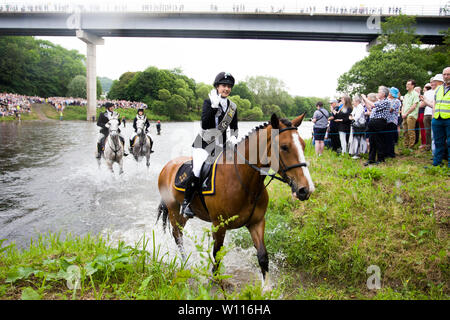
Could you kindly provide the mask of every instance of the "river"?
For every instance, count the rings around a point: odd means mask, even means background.
[[[192,142],[200,127],[199,122],[180,122],[162,123],[162,134],[157,136],[154,124],[150,126],[150,133],[154,140],[154,149],[149,170],[145,165],[145,161],[138,163],[130,156],[124,159],[124,174],[119,177],[117,164],[113,165],[116,171],[113,175],[108,171],[104,162],[99,169],[94,157],[98,128],[94,123],[82,121],[23,121],[19,122],[0,122],[0,239],[7,239],[7,243],[14,242],[19,247],[27,247],[31,238],[35,239],[41,234],[61,232],[62,237],[69,233],[78,237],[86,234],[108,236],[113,243],[122,240],[133,246],[144,234],[151,239],[155,234],[155,247],[160,246],[160,252],[171,257],[179,253],[170,232],[164,233],[160,222],[156,226],[157,207],[160,200],[157,184],[159,172],[167,161],[179,155],[190,155]],[[227,274],[238,274],[245,278],[260,275],[255,248],[245,249],[234,247],[225,256],[224,263]],[[190,260],[194,262],[200,259],[195,250],[195,237],[201,237],[204,227],[209,228],[211,224],[192,218],[187,224],[185,230],[185,248],[187,253],[192,253]],[[239,136],[243,136],[261,122],[240,122]],[[312,123],[306,122],[300,126],[300,133],[303,138],[311,138]],[[126,127],[121,129],[126,139],[130,136],[133,130],[131,122],[127,122]],[[231,246],[228,233],[225,244]],[[272,263],[270,272],[277,268]]]

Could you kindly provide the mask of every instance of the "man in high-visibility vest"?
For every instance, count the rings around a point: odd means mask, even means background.
[[[435,100],[433,107],[432,129],[435,142],[435,150],[433,158],[433,166],[440,166],[445,154],[445,149],[447,149],[447,158],[450,159],[450,67],[446,67],[443,71],[444,84],[440,86],[436,89]],[[450,169],[450,162],[449,160],[448,166]]]

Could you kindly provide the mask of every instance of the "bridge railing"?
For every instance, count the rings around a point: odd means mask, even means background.
[[[67,13],[80,12],[93,13],[106,12],[117,13],[121,12],[128,13],[138,12],[159,13],[213,13],[256,14],[287,14],[320,15],[381,15],[385,16],[403,14],[421,16],[450,16],[450,1],[446,1],[437,6],[421,5],[397,5],[393,4],[388,6],[347,6],[332,2],[328,4],[317,5],[313,2],[306,4],[293,0],[287,0],[283,2],[272,0],[267,1],[257,0],[251,0],[244,3],[237,2],[199,1],[184,1],[180,0],[164,1],[109,1],[105,3],[96,3],[92,1],[44,1],[40,2],[32,1],[8,1],[0,1],[0,13],[11,12],[38,13]]]

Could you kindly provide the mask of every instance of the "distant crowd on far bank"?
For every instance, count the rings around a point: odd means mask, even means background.
[[[414,79],[407,80],[405,85],[406,93],[402,96],[398,88],[392,87],[380,86],[378,93],[358,94],[352,96],[344,95],[338,100],[331,100],[329,110],[325,109],[322,102],[318,102],[312,120],[314,126],[313,138],[316,152],[320,157],[326,145],[340,154],[348,154],[357,160],[363,154],[368,153],[368,160],[364,165],[378,164],[384,162],[387,157],[395,158],[395,146],[398,142],[402,130],[404,137],[404,146],[414,153],[414,146],[420,141],[419,150],[433,153],[433,166],[441,165],[444,159],[449,159],[450,132],[450,67],[446,67],[441,74],[437,74],[426,83],[423,89],[417,85]]]
[[[87,100],[82,98],[64,97],[51,97],[45,98],[34,96],[28,96],[9,93],[0,93],[0,117],[14,116],[20,119],[20,115],[26,113],[31,113],[31,104],[42,104],[46,103],[53,106],[58,112],[62,112],[68,106],[81,106],[85,107],[87,104]],[[97,108],[101,107],[108,102],[114,104],[115,108],[130,109],[128,108],[137,109],[147,109],[148,107],[145,103],[132,101],[120,100],[97,100]]]

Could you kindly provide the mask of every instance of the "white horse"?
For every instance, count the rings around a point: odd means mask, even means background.
[[[136,123],[137,130],[137,134],[131,151],[136,161],[140,161],[145,155],[146,159],[146,165],[148,169],[150,165],[150,158],[152,141],[146,133],[144,128],[145,124],[145,120],[138,119]]]
[[[109,135],[106,137],[104,149],[104,153],[103,154],[107,165],[110,171],[113,172],[113,163],[115,162],[119,164],[120,170],[119,174],[123,174],[123,161],[124,149],[123,145],[120,140],[119,130],[119,119],[116,117],[114,117],[109,120]]]

